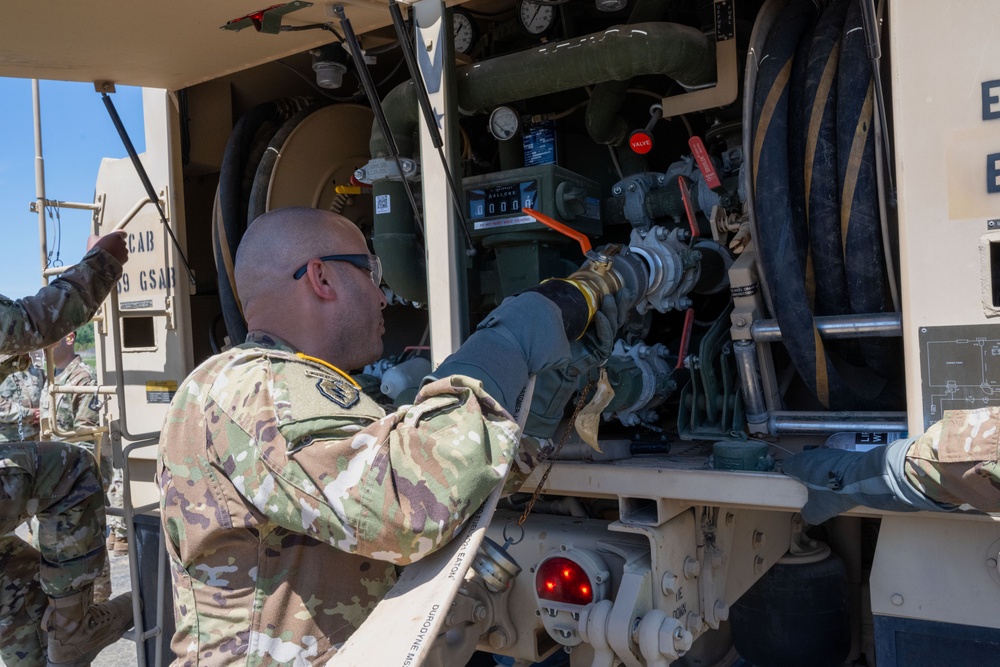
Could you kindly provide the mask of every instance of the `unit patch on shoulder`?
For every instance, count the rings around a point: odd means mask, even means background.
[[[346,381],[338,378],[325,377],[318,380],[316,385],[322,395],[336,404],[344,408],[348,408],[355,404],[359,401],[360,395],[360,390]]]

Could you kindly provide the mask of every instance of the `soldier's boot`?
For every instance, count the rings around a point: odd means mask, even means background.
[[[819,524],[858,505],[890,511],[947,510],[952,506],[941,505],[926,497],[906,479],[904,461],[912,439],[902,439],[883,447],[879,447],[863,453],[836,449],[825,449],[808,450],[783,461],[783,472],[805,484],[808,490],[808,500],[801,512],[803,519],[812,524]]]
[[[106,603],[92,604],[92,591],[89,587],[83,591],[66,597],[52,598],[43,620],[43,626],[48,632],[47,657],[49,667],[87,667],[101,650],[120,639],[125,631],[133,625],[131,592],[121,595]]]

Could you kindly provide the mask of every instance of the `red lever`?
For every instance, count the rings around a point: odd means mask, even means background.
[[[692,150],[692,154],[705,180],[707,186],[712,190],[716,190],[722,187],[721,181],[702,141],[700,137],[692,136],[688,142],[689,146]]]
[[[529,208],[523,208],[522,212],[530,216],[540,223],[578,242],[584,255],[591,251],[592,247],[589,239],[586,235],[563,224],[544,214]]]

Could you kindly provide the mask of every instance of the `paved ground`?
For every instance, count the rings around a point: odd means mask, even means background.
[[[134,667],[137,663],[136,644],[130,639],[123,639],[105,649],[92,663],[92,667]],[[117,556],[109,555],[111,564],[112,586],[114,595],[128,592],[131,588],[127,556]],[[12,665],[5,665],[0,659],[0,666],[9,667],[16,667]],[[22,535],[23,527],[18,529],[18,533]]]

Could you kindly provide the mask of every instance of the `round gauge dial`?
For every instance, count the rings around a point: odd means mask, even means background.
[[[471,53],[476,43],[478,34],[476,27],[470,16],[460,10],[454,10],[453,15],[453,42],[455,51],[467,55]]]
[[[530,34],[535,35],[542,35],[546,33],[551,29],[555,22],[555,17],[554,6],[539,4],[530,0],[519,0],[517,11],[519,22],[522,28]]]
[[[510,139],[515,136],[520,128],[520,118],[518,113],[514,109],[504,106],[496,108],[491,114],[489,120],[489,129],[492,135],[497,139],[501,141],[505,141]]]

